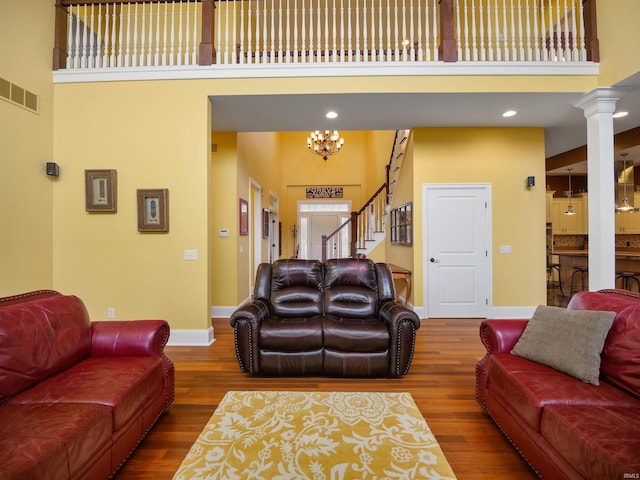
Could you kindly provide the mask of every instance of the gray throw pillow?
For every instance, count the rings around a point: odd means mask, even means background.
[[[564,308],[539,305],[528,323],[523,333],[510,353],[550,367],[593,385],[599,385],[601,354],[607,335],[613,323],[616,313],[604,311],[568,310]]]

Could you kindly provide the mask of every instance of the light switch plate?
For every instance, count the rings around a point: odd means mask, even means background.
[[[184,250],[184,260],[198,260],[199,253],[198,250]]]
[[[501,245],[500,248],[500,253],[503,254],[510,254],[512,253],[512,249],[511,245]]]

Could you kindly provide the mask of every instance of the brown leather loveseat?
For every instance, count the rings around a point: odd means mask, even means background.
[[[407,375],[412,360],[416,334],[420,324],[418,316],[409,308],[395,301],[395,289],[389,265],[366,259],[331,259],[324,263],[316,260],[287,259],[259,265],[252,300],[238,308],[231,316],[230,322],[234,330],[237,357],[242,371],[265,375],[319,375],[357,377],[385,377]]]

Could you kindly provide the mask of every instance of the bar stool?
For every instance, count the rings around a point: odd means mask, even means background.
[[[638,292],[640,292],[640,278],[639,280],[640,273],[636,272],[624,271],[619,271],[621,272],[616,272],[616,276],[615,281],[621,280],[621,289],[632,291],[632,284],[634,281]]]
[[[587,284],[586,280],[588,280],[588,266],[580,266],[578,267],[574,267],[574,270],[571,275],[570,296],[577,292],[587,289]],[[580,281],[580,288],[578,289],[575,287],[576,283],[576,275]]]
[[[558,285],[561,294],[564,298],[564,295],[562,284],[562,279],[560,270],[561,264],[557,263],[547,263],[547,276],[548,274],[547,287],[549,288],[553,288]],[[557,272],[558,277],[558,281],[556,282],[553,280],[554,276],[554,272]]]

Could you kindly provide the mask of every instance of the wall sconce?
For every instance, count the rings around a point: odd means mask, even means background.
[[[59,176],[59,167],[57,163],[51,162],[47,162],[46,165],[46,173],[48,176],[57,177]]]
[[[533,176],[528,176],[526,181],[526,185],[529,189],[535,186],[535,177]]]

